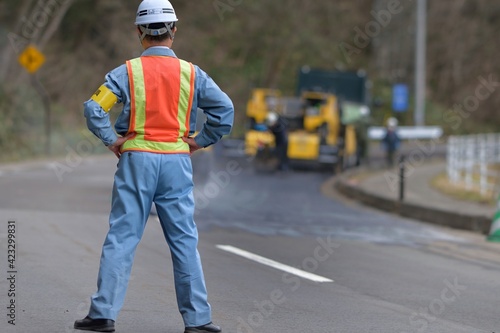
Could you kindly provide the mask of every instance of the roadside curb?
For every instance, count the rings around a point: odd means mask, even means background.
[[[367,170],[359,169],[345,172],[337,177],[333,184],[335,190],[344,196],[366,205],[388,212],[400,215],[401,216],[418,220],[433,224],[459,229],[472,231],[488,235],[491,224],[491,219],[485,216],[477,215],[470,215],[458,213],[448,210],[429,207],[406,202],[401,202],[376,195],[365,190],[361,186],[348,182],[353,176]]]

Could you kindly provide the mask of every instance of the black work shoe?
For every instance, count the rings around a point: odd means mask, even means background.
[[[220,327],[215,325],[211,322],[207,324],[202,326],[194,327],[186,327],[184,333],[211,333],[216,332],[214,333],[222,332],[221,328]]]
[[[74,328],[79,330],[83,330],[101,332],[114,332],[115,328],[114,321],[109,319],[93,319],[88,316],[83,319],[75,321]]]

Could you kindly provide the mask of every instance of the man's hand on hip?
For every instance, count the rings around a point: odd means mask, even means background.
[[[202,149],[204,147],[199,146],[195,141],[194,138],[190,137],[182,137],[182,140],[188,144],[190,149],[190,152],[191,154],[198,150]]]
[[[119,137],[113,145],[108,146],[108,149],[114,153],[117,158],[120,158],[121,154],[120,149],[121,151],[121,146],[129,139],[135,134],[133,133],[131,133],[123,137]]]

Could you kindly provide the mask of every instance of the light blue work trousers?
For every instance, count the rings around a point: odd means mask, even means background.
[[[112,207],[109,220],[110,228],[103,246],[98,277],[98,290],[91,298],[90,317],[94,319],[116,319],[124,301],[136,248],[143,234],[153,201],[154,201],[165,238],[170,248],[172,258],[177,301],[179,310],[187,327],[204,325],[211,322],[211,309],[207,299],[207,294],[201,262],[197,248],[198,240],[198,232],[193,218],[194,206],[191,160],[189,154],[159,154],[140,152],[125,152],[120,158],[114,180]]]

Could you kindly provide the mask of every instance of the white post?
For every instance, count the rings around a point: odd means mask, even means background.
[[[465,159],[465,150],[466,146],[465,145],[465,141],[463,136],[459,136],[458,138],[457,136],[457,159],[456,164],[457,162],[458,180],[462,183],[463,183],[465,174],[464,175]]]
[[[459,169],[460,165],[459,163],[460,155],[460,151],[459,138],[455,136],[450,136],[449,138],[447,150],[448,150],[447,155],[447,166],[448,178],[451,183],[455,185],[459,182]]]
[[[471,190],[473,186],[473,175],[474,159],[475,141],[473,136],[469,136],[465,138],[465,186],[467,190]]]

